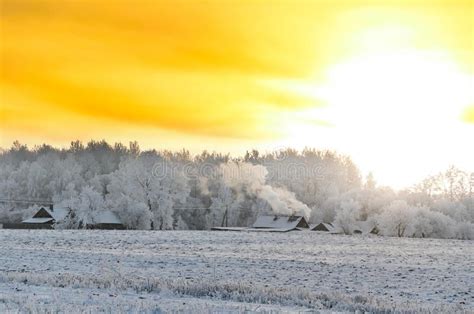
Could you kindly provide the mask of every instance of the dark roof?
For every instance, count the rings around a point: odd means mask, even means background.
[[[66,208],[61,208],[59,207],[52,210],[48,208],[44,207],[42,207],[30,218],[26,219],[21,222],[26,223],[48,223],[53,221],[56,222],[60,221],[66,218],[69,213],[70,210]]]

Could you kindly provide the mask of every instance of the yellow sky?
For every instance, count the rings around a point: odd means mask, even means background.
[[[338,1],[220,1],[0,0],[0,50],[1,54],[0,83],[0,146],[7,147],[16,139],[31,145],[45,142],[58,145],[67,145],[73,139],[103,139],[126,142],[137,139],[144,147],[175,149],[185,147],[195,151],[209,149],[239,154],[250,148],[269,149],[282,146],[330,148],[352,155],[364,172],[372,170],[382,183],[400,186],[414,182],[423,176],[454,164],[474,170],[474,150],[468,139],[474,137],[474,28],[473,1]]]

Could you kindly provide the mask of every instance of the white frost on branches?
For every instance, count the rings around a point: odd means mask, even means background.
[[[357,168],[349,158],[332,152],[307,149],[300,152],[290,149],[263,154],[253,150],[241,158],[233,158],[228,155],[207,152],[194,156],[185,151],[173,152],[141,151],[136,142],[127,147],[119,143],[112,146],[103,141],[91,141],[85,145],[77,141],[68,149],[56,149],[46,145],[36,147],[31,150],[17,142],[10,149],[0,151],[0,199],[39,199],[53,201],[57,206],[71,208],[71,214],[58,226],[64,228],[81,228],[91,222],[97,211],[110,210],[117,214],[127,228],[164,230],[177,229],[208,229],[214,226],[250,226],[259,214],[303,215],[312,223],[333,223],[343,233],[352,234],[360,222],[373,221],[381,235],[401,237],[424,237],[474,239],[474,174],[451,167],[446,171],[430,177],[408,190],[395,191],[387,187],[378,187],[372,174],[363,181]],[[29,209],[20,203],[0,203],[0,222],[18,222],[32,213],[33,207]]]

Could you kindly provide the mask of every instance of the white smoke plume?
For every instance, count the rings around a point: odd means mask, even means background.
[[[311,211],[309,207],[296,199],[295,194],[282,188],[274,188],[266,183],[267,170],[264,166],[241,162],[231,162],[220,165],[219,171],[227,185],[237,191],[243,191],[244,188],[255,196],[265,200],[271,207],[273,212],[277,214],[290,215],[303,215],[308,219]]]

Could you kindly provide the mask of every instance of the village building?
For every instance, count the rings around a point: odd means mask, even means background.
[[[87,223],[87,228],[90,229],[110,229],[110,230],[114,229],[121,230],[125,229],[125,226],[124,226],[119,218],[114,212],[108,210],[106,211],[99,211],[94,214],[92,218],[92,222],[88,224]]]
[[[252,232],[284,232],[304,230],[310,228],[306,220],[303,216],[287,215],[262,215],[258,216],[254,224],[250,227],[214,227],[210,230],[217,231],[229,231]]]
[[[322,222],[318,224],[312,224],[309,229],[312,231],[333,232],[332,231],[334,230],[334,226],[330,223],[324,223]]]
[[[378,228],[377,227],[374,222],[370,221],[357,221],[353,230],[353,233],[356,234],[373,234],[377,235],[379,232]]]
[[[54,223],[59,223],[65,220],[71,212],[71,210],[66,208],[52,207],[42,207],[30,218],[24,220],[16,227],[27,229],[53,229]],[[98,211],[92,215],[91,222],[86,225],[86,229],[126,229],[116,214],[108,210],[104,211]]]
[[[290,215],[292,216],[284,215],[260,215],[257,219],[251,228],[260,229],[273,229],[290,230],[301,229],[299,228],[308,229],[309,225],[303,216]]]
[[[297,228],[295,229],[280,229],[264,228],[234,227],[213,227],[212,226],[211,231],[228,231],[249,232],[264,232],[277,233],[281,233],[302,230]]]
[[[40,207],[40,209],[30,218],[23,220],[21,225],[26,229],[52,229],[54,224],[54,223],[62,221],[69,215],[71,209],[61,208],[54,208],[51,206],[50,208],[44,207]]]

